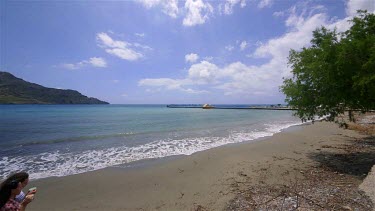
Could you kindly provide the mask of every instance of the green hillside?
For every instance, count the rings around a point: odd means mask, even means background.
[[[0,104],[108,104],[107,102],[101,101],[95,98],[88,97],[83,95],[77,91],[73,90],[67,90],[51,88],[47,88],[40,85],[28,82],[16,77],[11,74],[7,72],[0,72]]]

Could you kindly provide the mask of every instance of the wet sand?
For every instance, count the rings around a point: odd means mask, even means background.
[[[363,136],[354,131],[341,129],[335,123],[317,122],[318,123],[297,126],[259,141],[224,146],[196,153],[189,156],[182,156],[175,159],[168,159],[150,163],[153,165],[141,165],[137,167],[125,168],[119,168],[113,167],[71,176],[49,178],[31,181],[29,186],[38,186],[38,192],[34,201],[29,205],[27,210],[195,210],[203,208],[207,210],[223,210],[235,195],[230,188],[234,181],[240,181],[243,177],[252,178],[251,182],[255,184],[261,182],[269,184],[282,184],[289,179],[301,177],[301,170],[317,163],[311,158],[311,154],[318,152],[325,146],[336,146],[347,142],[352,138],[359,138]],[[267,175],[263,175],[262,169],[267,169]],[[287,175],[281,175],[281,172],[291,172]]]

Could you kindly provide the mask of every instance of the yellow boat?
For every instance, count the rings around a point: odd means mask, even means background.
[[[208,104],[205,104],[201,107],[204,109],[210,109],[214,108],[214,107]]]

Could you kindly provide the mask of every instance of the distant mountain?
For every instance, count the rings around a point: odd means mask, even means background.
[[[73,90],[67,90],[51,88],[47,88],[40,85],[28,82],[16,77],[9,73],[0,71],[0,104],[108,104],[107,102],[101,101],[95,98],[88,97],[83,95],[77,91]]]

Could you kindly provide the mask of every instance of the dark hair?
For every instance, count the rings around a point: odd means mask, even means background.
[[[23,182],[27,179],[29,178],[29,174],[25,172],[17,172],[19,173],[15,173],[9,176],[8,178],[10,178],[12,180],[16,180],[22,183]]]
[[[6,204],[9,199],[10,198],[12,189],[16,189],[17,188],[19,183],[22,182],[24,182],[30,176],[25,172],[20,172],[11,175],[4,181],[1,183],[0,188],[0,208],[1,208]]]

